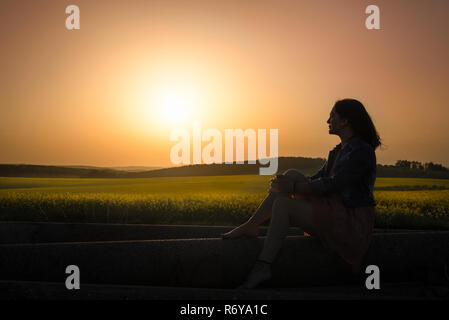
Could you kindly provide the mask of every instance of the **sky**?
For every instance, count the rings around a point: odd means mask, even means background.
[[[384,144],[376,153],[378,164],[393,164],[400,159],[440,163],[449,167],[449,141],[448,137],[449,101],[448,79],[449,75],[449,1],[445,0],[348,0],[292,1],[238,0],[190,1],[172,0],[0,0],[0,163],[112,166],[171,166],[170,151],[176,142],[170,141],[170,132],[182,128],[192,131],[194,120],[200,120],[203,129],[214,128],[224,133],[224,129],[278,129],[279,156],[325,157],[340,139],[328,133],[327,119],[335,101],[344,98],[355,98],[362,102],[373,119]],[[380,30],[369,30],[365,27],[366,7],[373,4],[380,8]],[[80,8],[80,30],[67,30],[65,8],[73,4]]]

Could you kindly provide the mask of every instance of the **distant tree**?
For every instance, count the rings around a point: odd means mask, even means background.
[[[423,170],[424,168],[422,164],[421,163],[421,162],[416,161],[412,161],[411,164],[411,169],[419,170]]]
[[[407,168],[411,168],[411,162],[407,160],[397,160],[395,165],[396,167]]]
[[[442,165],[440,164],[435,164],[432,162],[428,162],[427,164],[426,162],[424,166],[426,171],[446,171],[449,170]]]

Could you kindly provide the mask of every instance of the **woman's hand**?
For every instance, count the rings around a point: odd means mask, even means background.
[[[294,184],[295,182],[291,177],[283,175],[276,175],[276,177],[271,180],[269,192],[286,193],[292,194],[294,191]]]
[[[308,182],[299,182],[288,176],[282,175],[276,175],[271,181],[269,192],[285,193],[292,194],[306,194],[310,193],[310,190]]]

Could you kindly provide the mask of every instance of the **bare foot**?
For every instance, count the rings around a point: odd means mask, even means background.
[[[268,263],[257,261],[251,271],[242,285],[241,285],[236,289],[252,289],[258,286],[267,280],[271,279],[271,265]]]
[[[257,237],[259,231],[257,226],[245,223],[241,225],[226,233],[222,234],[221,235],[223,239],[233,239],[241,237]]]

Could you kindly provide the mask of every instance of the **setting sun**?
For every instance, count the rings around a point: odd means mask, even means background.
[[[4,14],[0,22],[2,32],[0,105],[0,163],[65,164],[84,164],[100,166],[135,165],[171,166],[169,137],[171,129],[191,127],[196,120],[206,128],[214,128],[222,132],[228,128],[257,129],[279,129],[279,156],[299,156],[322,157],[329,146],[339,143],[335,135],[329,135],[326,122],[334,101],[347,97],[357,98],[366,105],[388,147],[377,154],[379,163],[394,164],[399,158],[425,162],[434,161],[449,166],[449,140],[442,138],[449,115],[447,88],[449,47],[444,37],[449,21],[443,15],[448,12],[449,1],[438,1],[438,5],[430,6],[424,1],[418,2],[408,12],[396,1],[386,1],[382,6],[381,30],[367,30],[364,17],[366,6],[357,1],[344,6],[334,1],[292,1],[268,2],[263,4],[241,1],[169,1],[109,1],[101,1],[75,0],[81,11],[81,29],[67,30],[65,22],[67,4],[62,1],[43,1],[45,9],[34,11],[35,0],[4,0],[0,6]],[[416,21],[419,12],[427,12],[418,25],[411,26],[410,21]]]
[[[158,105],[163,116],[166,120],[176,122],[183,121],[187,119],[191,115],[195,104],[193,92],[186,89],[186,88],[175,87],[171,88],[165,88],[160,94]]]

